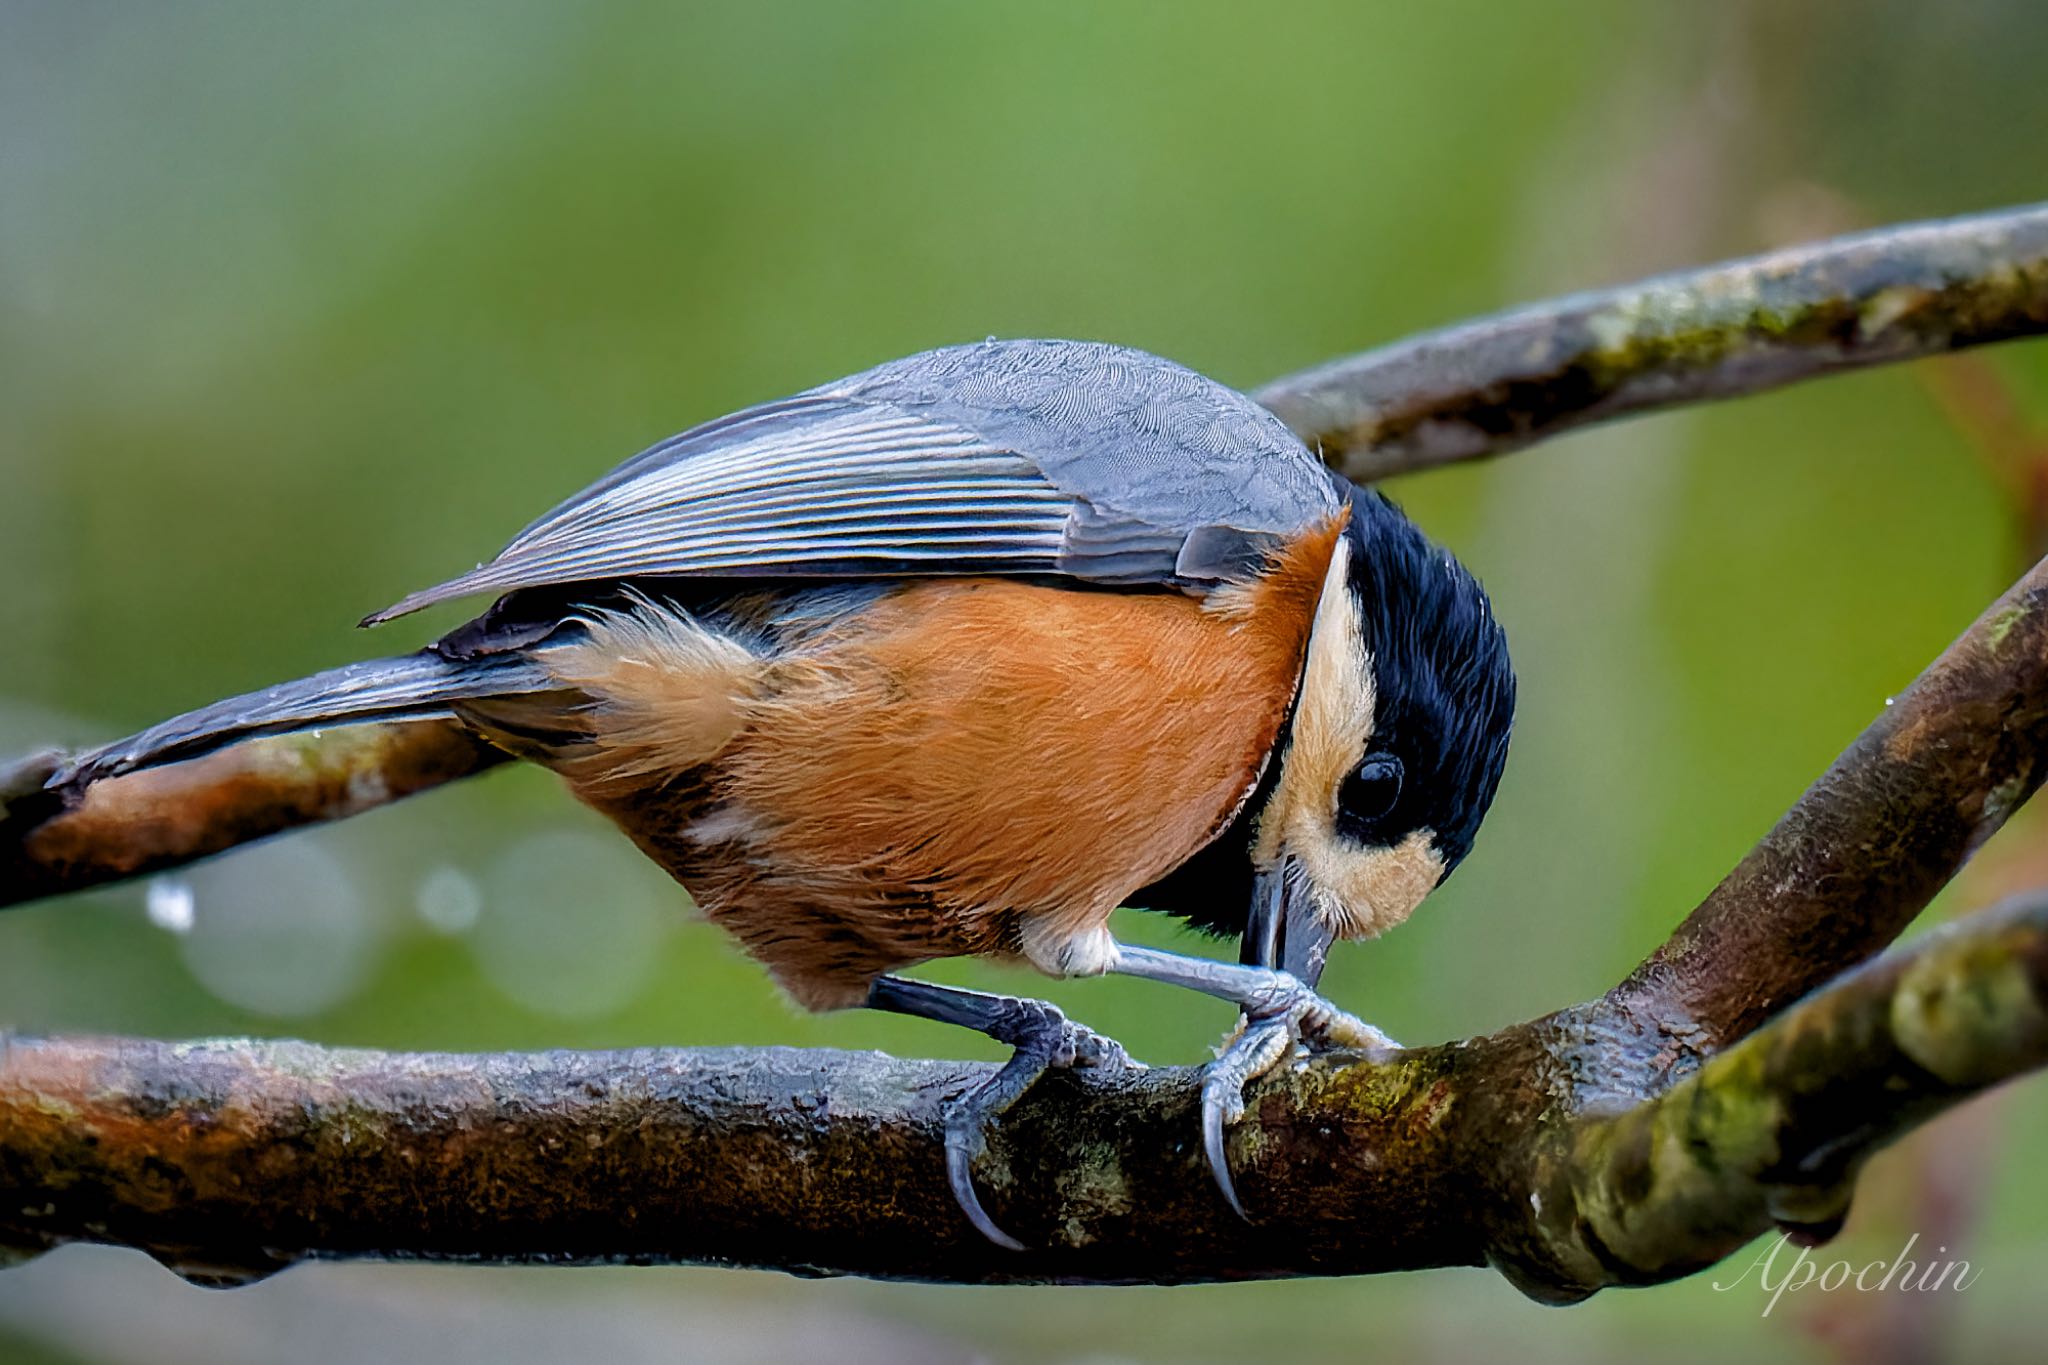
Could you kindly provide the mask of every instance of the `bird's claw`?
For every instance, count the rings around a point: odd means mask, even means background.
[[[1294,1049],[1295,1041],[1284,1021],[1270,1020],[1257,1023],[1246,1021],[1216,1060],[1203,1070],[1201,1110],[1204,1149],[1209,1167],[1223,1197],[1236,1213],[1249,1220],[1237,1194],[1229,1170],[1224,1140],[1226,1127],[1241,1118],[1245,1109],[1244,1090],[1250,1081],[1272,1069]]]
[[[1002,1230],[985,1211],[972,1184],[972,1164],[987,1148],[987,1134],[994,1124],[1047,1070],[1082,1067],[1112,1072],[1143,1065],[1132,1060],[1119,1043],[1067,1019],[1061,1011],[1047,1002],[1020,999],[1006,1002],[1014,1013],[989,1030],[991,1036],[1016,1048],[1011,1058],[989,1079],[948,1103],[945,1110],[945,1147],[949,1185],[957,1203],[971,1224],[994,1244],[1012,1250],[1024,1250],[1024,1244]]]
[[[1236,1191],[1227,1158],[1224,1132],[1245,1114],[1245,1089],[1252,1081],[1270,1072],[1303,1046],[1311,1052],[1350,1047],[1373,1051],[1395,1049],[1398,1045],[1381,1030],[1340,1009],[1291,976],[1274,971],[1272,981],[1246,1002],[1240,1024],[1202,1075],[1201,1116],[1205,1156],[1213,1178],[1225,1200],[1239,1216],[1250,1220]]]

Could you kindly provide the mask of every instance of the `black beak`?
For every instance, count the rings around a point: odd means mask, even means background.
[[[1290,862],[1284,858],[1274,867],[1256,874],[1240,959],[1245,964],[1282,970],[1296,977],[1312,989],[1318,985],[1333,936],[1317,916],[1308,896],[1299,887],[1299,877],[1293,874]]]

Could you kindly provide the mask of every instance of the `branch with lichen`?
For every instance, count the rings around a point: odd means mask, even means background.
[[[1033,1249],[1007,1253],[968,1228],[945,1185],[940,1105],[984,1072],[973,1065],[782,1049],[465,1057],[337,1051],[292,1043],[0,1039],[0,1253],[30,1254],[76,1239],[136,1245],[195,1278],[246,1279],[308,1257],[362,1256],[540,1262],[694,1262],[955,1281],[1163,1282],[1494,1264],[1529,1294],[1555,1301],[1689,1273],[1775,1225],[1823,1235],[1841,1220],[1859,1164],[1879,1145],[1970,1093],[2048,1062],[2048,898],[1989,912],[1846,974],[1889,943],[2048,773],[2048,562],[2025,576],[1873,723],[1662,947],[1605,997],[1489,1036],[1380,1057],[1330,1056],[1260,1081],[1228,1142],[1249,1226],[1216,1199],[1199,1165],[1194,1072],[1055,1073],[1008,1113],[975,1171],[991,1213]],[[1302,429],[1354,469],[1382,473],[1505,448],[1625,410],[1767,388],[1805,375],[2048,329],[2048,209],[1880,233],[1538,308],[1396,347],[1269,390]],[[496,758],[455,726],[422,722],[247,744],[196,762],[97,784],[70,809],[40,788],[47,758],[0,773],[0,905],[159,868],[465,776]],[[1600,381],[1516,388],[1560,355]]]
[[[1509,451],[1590,423],[1706,400],[1751,395],[1835,371],[1913,359],[2048,331],[2048,204],[1889,228],[1543,303],[1418,336],[1275,381],[1254,394],[1348,477],[1364,481]]]
[[[1846,1218],[1856,1176],[1873,1150],[1966,1097],[2048,1064],[2048,894],[2037,893],[1963,919],[1838,979],[1712,1058],[1683,1082],[1614,1114],[1587,1113],[1535,1140],[1523,1173],[1541,1257],[1522,1286],[1541,1297],[1555,1288],[1663,1282],[1709,1266],[1773,1225],[1811,1242],[1831,1237]]]

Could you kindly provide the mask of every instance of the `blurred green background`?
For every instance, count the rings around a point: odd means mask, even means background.
[[[2048,197],[2048,8],[2025,2],[1408,4],[48,4],[0,3],[0,751],[107,737],[223,694],[424,640],[460,610],[356,636],[356,616],[485,557],[533,514],[668,431],[913,350],[991,334],[1105,337],[1157,350],[1240,386],[1421,328],[1563,291],[1880,223]],[[1986,464],[2048,434],[2048,351],[2035,344],[1604,429],[1501,462],[1404,481],[1395,492],[1488,581],[1516,648],[1525,701],[1503,794],[1469,864],[1411,925],[1332,964],[1329,991],[1406,1041],[1465,1036],[1598,992],[1655,944],[1840,747],[2018,571],[2015,511]],[[226,1296],[186,1286],[137,1255],[79,1247],[0,1274],[0,1361],[696,1359],[1355,1360],[1908,1359],[1930,1337],[1954,1360],[2030,1354],[2048,1262],[2047,1088],[2037,1083],[1950,1116],[1874,1168],[1840,1254],[1869,1260],[1917,1231],[1983,1269],[1963,1295],[1787,1298],[1691,1282],[1539,1310],[1486,1271],[1171,1290],[965,1290],[689,1270],[539,1271],[315,1265]],[[0,917],[0,1029],[290,1035],[414,1050],[776,1042],[993,1057],[956,1030],[859,1014],[802,1018],[623,841],[533,770],[515,770],[231,857],[172,882],[115,889]],[[1071,983],[949,963],[933,976],[1049,995],[1153,1061],[1200,1059],[1228,1011],[1138,983]],[[1959,910],[2023,879],[2046,824],[2022,819],[1943,905]]]

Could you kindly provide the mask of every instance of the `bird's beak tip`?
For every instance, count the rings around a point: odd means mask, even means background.
[[[1284,861],[1257,875],[1240,959],[1248,964],[1285,971],[1313,989],[1318,983],[1334,936],[1316,912],[1314,905]]]

